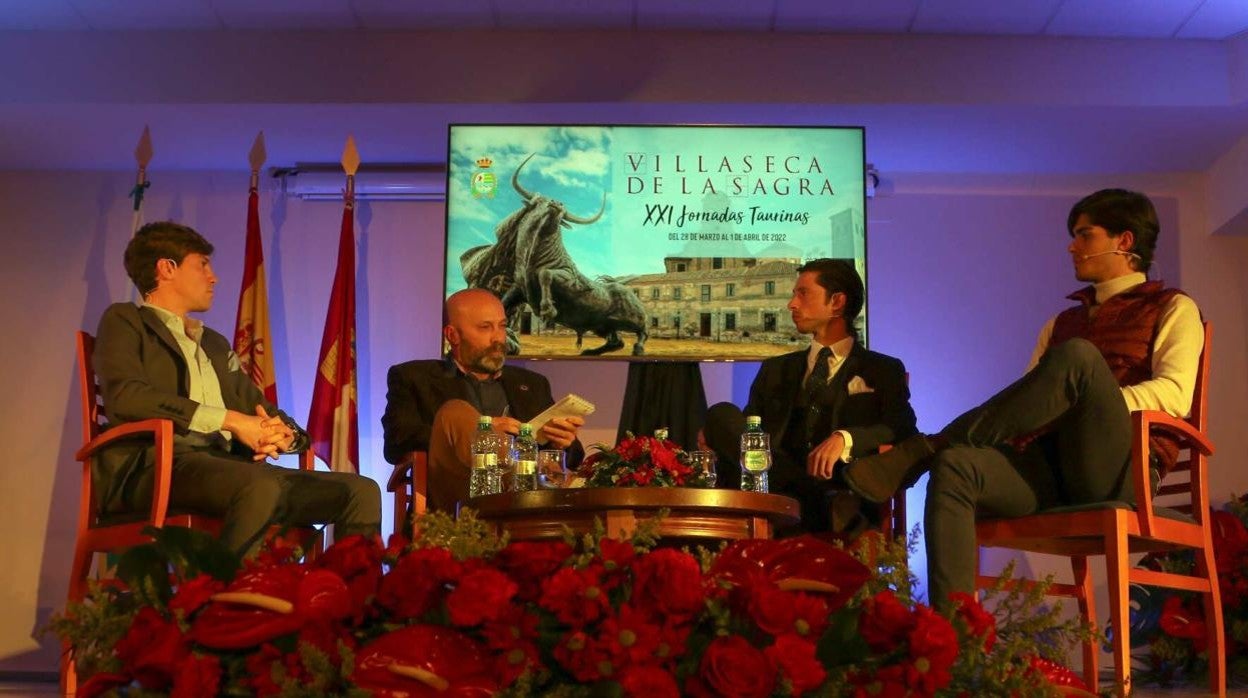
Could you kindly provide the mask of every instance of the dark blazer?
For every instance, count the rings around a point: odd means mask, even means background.
[[[128,302],[110,305],[100,320],[92,359],[109,425],[113,425],[153,418],[170,419],[174,423],[175,443],[189,432],[189,422],[200,404],[188,398],[190,381],[188,367],[180,346],[155,312]],[[150,441],[137,440],[109,446],[93,463],[93,482],[100,511],[109,512],[143,505],[143,494],[133,491],[143,472],[154,465],[154,452]],[[254,415],[256,405],[262,405],[270,415],[279,415],[296,433],[293,450],[305,450],[308,443],[307,434],[287,415],[265,400],[263,394],[243,371],[229,341],[221,334],[205,327],[200,345],[216,371],[226,409]]]
[[[392,366],[387,375],[387,404],[381,420],[384,434],[384,456],[389,463],[398,464],[409,451],[428,449],[433,419],[436,412],[444,403],[452,399],[468,400],[467,387],[459,378],[455,364],[449,360],[415,360]],[[508,403],[510,415],[522,422],[529,420],[554,403],[549,382],[540,374],[519,367],[504,365],[500,378]],[[583,455],[583,446],[575,440],[567,450],[569,468],[579,463]]]
[[[856,342],[830,383],[834,396],[831,419],[832,429],[848,431],[853,441],[851,456],[858,457],[877,452],[882,444],[893,443],[916,433],[916,416],[909,403],[909,393],[904,365],[896,358],[868,350]],[[778,453],[802,388],[808,353],[805,349],[764,360],[751,387],[745,415],[761,415],[763,428],[771,437],[773,453]],[[798,472],[783,472],[797,468],[805,473],[805,463],[789,464],[777,457],[772,481],[784,482],[798,476]],[[847,386],[853,377],[859,377],[872,391],[849,395]]]

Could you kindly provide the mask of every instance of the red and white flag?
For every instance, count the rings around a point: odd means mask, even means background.
[[[348,168],[348,183],[342,220],[337,265],[326,320],[307,427],[314,451],[336,472],[358,472],[358,455],[357,393],[355,338],[355,245],[353,227],[353,176],[358,163],[358,155],[353,167]],[[348,150],[354,152],[354,141],[348,140]]]
[[[241,363],[242,368],[262,391],[269,402],[277,405],[277,396],[267,298],[267,290],[259,222],[257,186],[253,185],[250,191],[248,207],[244,265],[233,344],[233,348]]]

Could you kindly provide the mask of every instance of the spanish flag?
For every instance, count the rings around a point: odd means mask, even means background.
[[[277,395],[267,299],[267,293],[258,210],[258,189],[256,181],[253,177],[248,206],[244,266],[238,307],[233,346],[244,370],[262,391],[269,402],[277,405]]]

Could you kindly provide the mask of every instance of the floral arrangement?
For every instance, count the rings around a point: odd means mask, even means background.
[[[1134,652],[1147,668],[1140,680],[1165,685],[1203,679],[1208,668],[1206,623],[1200,595],[1133,584],[1132,589],[1131,639]],[[1215,556],[1226,638],[1226,653],[1229,680],[1239,683],[1248,682],[1248,610],[1248,496],[1232,499],[1222,511],[1210,511]],[[1179,573],[1191,573],[1195,567],[1194,551],[1147,555],[1140,564],[1148,568]]]
[[[633,436],[631,432],[626,432],[626,437],[613,448],[601,443],[590,447],[596,450],[584,459],[577,474],[585,478],[587,487],[689,486],[694,487],[707,486],[705,476],[694,468],[687,453],[670,439],[645,436]]]
[[[629,541],[594,535],[549,542],[509,542],[496,538],[468,511],[457,521],[436,513],[417,520],[416,539],[389,545],[358,537],[342,540],[311,562],[298,562],[293,549],[272,547],[252,561],[235,561],[210,538],[185,529],[151,530],[155,543],[130,550],[120,561],[117,581],[94,585],[86,602],[72,605],[52,625],[72,649],[85,680],[78,695],[267,696],[645,696],[864,696],[1052,695],[1076,679],[1054,662],[1058,648],[1037,644],[1037,637],[1077,642],[1079,635],[1019,591],[999,601],[995,615],[967,595],[946,615],[912,600],[904,546],[866,535],[860,549],[848,551],[809,537],[734,542],[716,554],[654,547],[653,521]]]

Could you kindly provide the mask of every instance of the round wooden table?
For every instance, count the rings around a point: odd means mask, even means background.
[[[640,521],[652,517],[661,509],[669,509],[657,532],[664,538],[698,542],[772,537],[775,527],[798,523],[800,513],[799,503],[789,497],[725,489],[701,489],[677,487],[638,487],[634,488],[578,488],[512,492],[483,496],[466,501],[464,505],[477,511],[480,519],[495,524],[499,532],[508,531],[512,540],[559,539],[566,524],[577,535],[592,531],[595,518],[602,521],[609,537],[631,536]]]

